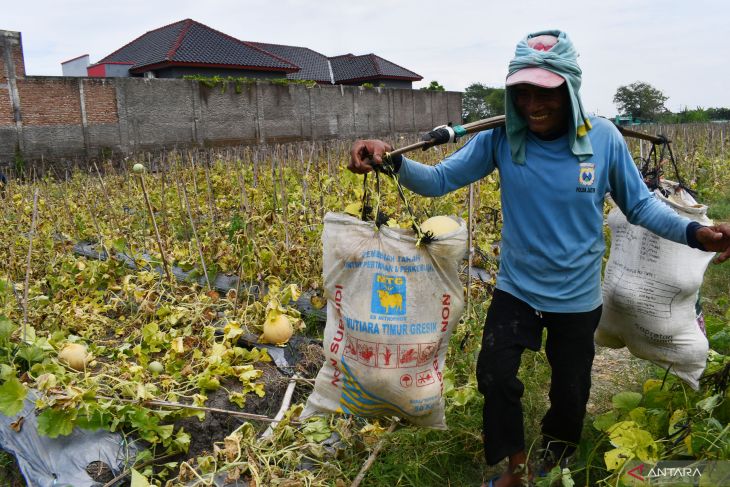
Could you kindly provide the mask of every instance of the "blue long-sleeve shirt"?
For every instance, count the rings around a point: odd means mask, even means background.
[[[503,218],[501,260],[496,286],[525,301],[537,310],[555,312],[584,312],[597,308],[602,302],[600,272],[605,245],[602,229],[604,198],[609,193],[631,223],[640,225],[669,240],[686,244],[689,219],[680,216],[650,193],[644,183],[618,130],[606,119],[592,118],[593,129],[589,132],[594,155],[582,164],[570,151],[567,135],[548,142],[528,133],[526,144],[526,161],[523,165],[513,162],[504,129],[499,128],[479,133],[460,149],[433,167],[403,158],[398,174],[402,185],[424,196],[439,196],[474,182],[499,169]]]

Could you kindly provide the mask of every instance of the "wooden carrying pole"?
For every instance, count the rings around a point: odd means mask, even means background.
[[[504,125],[505,121],[505,115],[494,117],[473,122],[462,125],[467,134],[474,133]],[[399,155],[419,149],[428,148],[432,147],[434,145],[432,141],[419,141],[419,142],[394,150],[385,155],[386,157],[391,156],[390,157]]]
[[[505,125],[505,115],[498,116],[476,121],[462,125],[467,134],[471,134]],[[662,136],[655,136],[635,131],[616,125],[617,128],[624,137],[630,137],[648,141],[654,144],[661,144],[670,141]],[[385,159],[410,152],[420,149],[427,149],[436,145],[433,141],[420,141],[413,144],[396,149],[385,154]]]
[[[619,131],[624,137],[628,137],[635,138],[648,141],[654,144],[662,144],[666,142],[670,142],[669,139],[662,136],[655,136],[627,129],[621,126],[615,125]]]

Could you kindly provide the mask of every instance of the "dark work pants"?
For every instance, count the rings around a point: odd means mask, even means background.
[[[591,369],[594,356],[594,332],[600,319],[602,307],[583,313],[562,313],[540,312],[505,291],[495,290],[486,320],[477,367],[477,379],[480,392],[484,395],[483,428],[485,455],[488,464],[493,465],[507,457],[525,449],[523,418],[521,403],[524,386],[517,376],[522,354],[525,348],[538,352],[541,346],[543,328],[547,329],[546,354],[552,370],[549,398],[550,406],[542,421],[543,445],[558,459],[571,454],[580,438],[591,382]]]

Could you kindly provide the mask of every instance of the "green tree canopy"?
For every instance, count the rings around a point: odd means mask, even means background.
[[[710,121],[710,117],[708,111],[700,107],[692,110],[685,107],[683,110],[677,113],[666,112],[657,119],[661,123],[701,123]]]
[[[666,111],[664,104],[668,99],[661,91],[649,84],[641,81],[637,81],[629,85],[619,87],[614,96],[613,100],[621,114],[626,115],[646,120],[655,120]]]
[[[730,120],[730,108],[726,108],[722,107],[723,108],[708,108],[707,110],[708,116],[710,120]]]
[[[430,84],[426,87],[422,87],[421,90],[432,91],[438,91],[442,92],[446,90],[445,89],[438,81],[435,80],[430,82]]]
[[[505,113],[505,89],[489,87],[481,83],[473,83],[465,89],[462,99],[463,119],[466,123],[503,114]]]

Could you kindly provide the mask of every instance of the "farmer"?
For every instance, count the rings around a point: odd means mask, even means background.
[[[427,166],[400,156],[393,161],[401,183],[422,196],[439,196],[479,180],[499,169],[503,218],[501,262],[495,290],[485,323],[477,370],[478,388],[484,396],[483,433],[486,462],[493,466],[508,457],[508,466],[501,476],[488,481],[494,487],[519,485],[525,475],[526,453],[521,402],[524,386],[516,377],[524,349],[540,350],[543,329],[547,329],[546,356],[551,366],[550,407],[542,420],[543,468],[549,469],[572,454],[580,438],[589,393],[594,347],[593,336],[601,315],[601,265],[605,247],[603,232],[604,196],[609,193],[632,224],[640,225],[662,237],[698,249],[723,253],[716,258],[717,263],[730,259],[730,225],[706,227],[680,216],[653,196],[646,187],[618,130],[608,120],[586,116],[580,97],[581,71],[576,61],[577,54],[569,37],[559,30],[532,33],[518,43],[506,80],[506,126],[479,133],[437,166]],[[349,170],[366,174],[392,147],[380,140],[357,140],[352,146]]]

